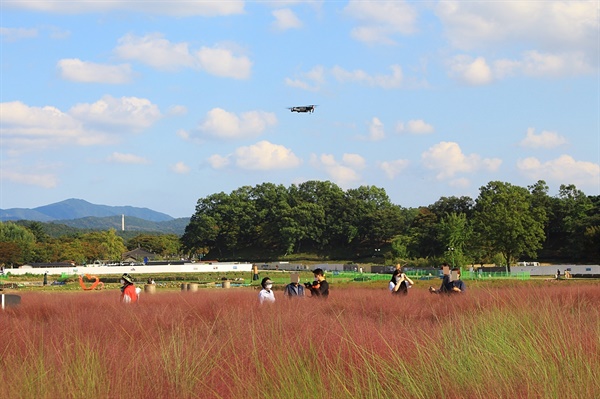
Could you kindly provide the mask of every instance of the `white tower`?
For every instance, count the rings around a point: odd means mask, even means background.
[[[125,229],[125,223],[124,214],[122,214],[122,222],[121,224],[122,226],[121,227],[123,232]]]

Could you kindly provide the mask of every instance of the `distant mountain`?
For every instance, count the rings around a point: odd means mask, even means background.
[[[174,218],[166,214],[154,211],[147,208],[141,208],[129,206],[116,206],[96,205],[80,199],[69,199],[67,200],[31,209],[24,208],[0,209],[0,221],[15,220],[28,220],[44,222],[57,221],[62,221],[93,217],[99,218],[115,216],[119,217],[118,229],[121,225],[120,217],[123,215],[153,222],[163,222],[175,220]]]

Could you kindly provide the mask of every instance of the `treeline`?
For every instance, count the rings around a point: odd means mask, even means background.
[[[559,261],[598,262],[600,257],[600,196],[587,196],[573,185],[561,185],[558,196],[550,197],[544,180],[526,188],[495,180],[480,188],[479,197],[443,197],[433,204],[417,208],[404,208],[391,202],[384,189],[366,185],[345,191],[329,181],[309,181],[288,187],[266,183],[252,187],[244,186],[228,194],[221,192],[198,200],[195,212],[181,239],[184,251],[199,257],[224,258],[274,258],[299,253],[316,253],[327,259],[354,259],[382,255],[390,262],[402,261],[417,264],[434,264],[443,259],[462,265],[488,263],[510,265],[521,259],[545,258]]]
[[[416,266],[435,265],[444,260],[463,266],[486,263],[510,265],[519,260],[546,260],[563,262],[600,263],[600,196],[587,196],[573,185],[561,185],[557,196],[549,196],[547,183],[540,181],[526,188],[495,180],[482,187],[477,198],[464,197],[442,197],[433,204],[417,208],[404,208],[391,202],[384,189],[371,186],[363,186],[345,191],[329,181],[308,181],[298,185],[285,186],[268,183],[241,187],[228,194],[221,192],[199,199],[194,213],[181,238],[174,234],[138,234],[123,237],[114,229],[103,231],[86,231],[64,230],[65,235],[47,234],[46,224],[38,222],[0,223],[0,262],[8,266],[34,262],[74,261],[79,264],[100,260],[119,261],[125,251],[140,247],[152,252],[162,259],[173,259],[182,256],[198,259],[208,259],[256,261],[313,257],[325,260],[373,261],[391,263],[401,262]]]
[[[34,221],[19,221],[18,223],[12,222],[0,222],[0,264],[7,266],[16,266],[28,263],[39,263],[72,262],[79,264],[93,263],[95,261],[120,261],[123,253],[136,248],[143,248],[156,254],[161,259],[176,259],[180,256],[181,250],[180,237],[174,234],[156,234],[124,232],[118,232],[114,229],[103,231],[89,231],[62,227],[53,223],[45,223]]]

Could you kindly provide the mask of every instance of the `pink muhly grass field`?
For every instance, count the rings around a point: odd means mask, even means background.
[[[565,286],[512,286],[504,288],[474,288],[458,296],[431,295],[423,288],[413,288],[407,297],[392,297],[386,289],[332,288],[328,301],[308,299],[290,301],[276,290],[277,303],[258,306],[257,291],[249,289],[207,289],[192,293],[160,292],[154,295],[142,294],[139,304],[126,306],[118,303],[119,291],[68,293],[21,293],[22,305],[0,312],[2,339],[0,346],[0,397],[5,398],[420,398],[561,397],[600,398],[600,319],[599,315],[600,291],[596,285],[582,283]]]

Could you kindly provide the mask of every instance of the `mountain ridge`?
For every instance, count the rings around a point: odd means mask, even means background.
[[[84,200],[72,198],[66,200],[34,208],[20,208],[0,209],[0,221],[6,221],[27,220],[43,222],[49,222],[75,220],[90,217],[103,218],[123,215],[153,222],[165,222],[174,220],[173,216],[146,208],[127,206],[111,206],[94,204]]]

